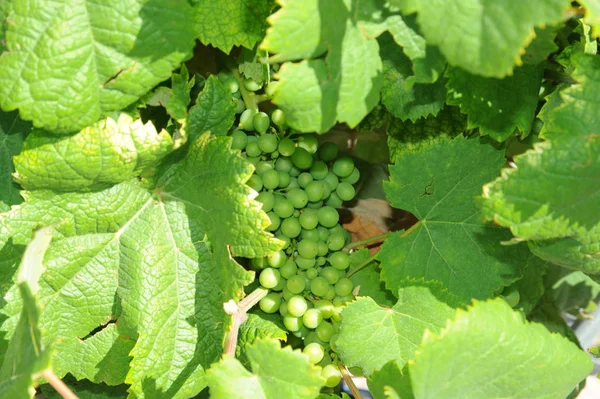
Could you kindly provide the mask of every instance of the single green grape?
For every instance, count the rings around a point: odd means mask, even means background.
[[[290,201],[284,198],[278,200],[276,200],[274,205],[273,210],[280,218],[284,219],[288,218],[292,215],[294,211],[294,207]]]
[[[323,320],[323,316],[319,310],[314,308],[312,309],[308,309],[303,315],[303,325],[310,329],[315,329]]]
[[[254,258],[250,260],[250,264],[253,269],[257,270],[261,270],[267,267],[268,263],[266,257],[262,257],[258,258]]]
[[[337,144],[330,142],[325,142],[320,145],[318,152],[319,156],[323,161],[328,162],[333,160],[337,157],[339,150]]]
[[[339,270],[344,270],[348,268],[350,263],[349,257],[347,253],[343,252],[339,251],[341,252],[335,252],[329,256],[328,260],[331,265],[335,268]]]
[[[270,220],[270,224],[267,228],[268,231],[274,231],[278,229],[281,223],[281,219],[273,212],[268,212],[267,215],[268,216]]]
[[[325,201],[328,199],[332,191],[331,190],[328,184],[324,181],[319,181],[321,184],[323,188],[323,193],[322,200]]]
[[[336,193],[339,198],[343,201],[349,201],[353,199],[355,195],[355,191],[354,187],[350,184],[346,182],[340,182],[336,189]]]
[[[320,310],[322,315],[324,319],[329,319],[334,313],[334,307],[331,301],[323,299],[320,299],[315,302],[315,309],[316,309]]]
[[[323,266],[325,265],[327,261],[325,257],[321,256],[319,256],[316,260],[316,265],[319,266]]]
[[[255,130],[263,135],[267,131],[270,125],[270,118],[266,113],[261,111],[257,113],[253,116],[252,122]],[[277,149],[277,142],[274,148],[269,151],[263,150],[264,152],[271,153]]]
[[[241,113],[240,118],[239,126],[242,130],[249,131],[254,131],[253,120],[254,115],[258,112],[256,111],[251,109],[247,109]]]
[[[324,348],[318,343],[313,342],[306,345],[302,351],[303,353],[307,355],[310,363],[315,364],[321,361],[325,354]]]
[[[311,268],[306,270],[306,277],[311,280],[316,279],[314,278],[318,277],[319,271],[315,268]]]
[[[276,135],[272,134],[262,134],[258,139],[258,144],[262,152],[267,153],[271,153],[277,149],[278,144],[278,140]],[[256,116],[260,115],[261,114],[257,114]]]
[[[289,314],[289,308],[286,316],[284,316],[283,321],[284,325],[288,331],[292,332],[299,331],[303,326],[301,317],[295,317]]]
[[[285,116],[284,112],[280,109],[276,109],[271,113],[271,118],[274,124],[280,127],[280,128],[284,126],[285,122]]]
[[[316,135],[312,134],[303,134],[297,137],[298,148],[299,147],[305,149],[309,154],[313,154],[317,152],[318,146],[318,141]]]
[[[332,192],[326,202],[326,205],[336,209],[342,207],[343,201],[337,196],[336,192]]]
[[[341,276],[340,275],[340,271],[333,267],[329,266],[323,268],[320,273],[320,276],[326,279],[329,284],[334,284],[338,281]],[[327,295],[328,294],[324,294],[323,296]]]
[[[326,242],[326,241],[328,238],[330,233],[329,233],[328,229],[322,226],[318,226],[317,229],[319,232],[319,241],[321,241]]]
[[[313,178],[311,174],[307,172],[302,172],[298,177],[298,182],[301,187],[304,188],[310,183],[313,182]]]
[[[316,260],[315,258],[304,258],[303,256],[299,255],[295,258],[295,261],[299,268],[303,269],[307,269],[311,268],[315,266]]]
[[[318,210],[318,216],[319,222],[322,226],[327,227],[332,227],[338,224],[339,220],[339,215],[336,209],[329,206],[324,206]]]
[[[265,288],[269,289],[275,287],[279,282],[281,278],[280,272],[276,269],[272,268],[265,268],[261,273],[259,277],[259,281],[261,285]]]
[[[262,155],[262,151],[259,146],[257,141],[248,142],[248,143],[246,147],[246,153],[248,157],[258,157]]]
[[[310,230],[306,229],[302,229],[301,235],[301,239],[304,240],[311,240],[317,242],[319,241],[319,234],[318,230],[314,229]]]
[[[281,276],[285,279],[288,279],[297,274],[298,268],[295,262],[291,259],[287,259],[285,263],[279,268]]]
[[[260,161],[256,166],[256,168],[255,173],[262,177],[262,175],[268,171],[275,169],[272,163],[273,162],[266,161]]]
[[[502,294],[502,298],[513,308],[517,306],[520,301],[520,294],[517,288],[515,287],[509,287],[505,288]]]
[[[287,198],[292,204],[295,208],[300,209],[304,208],[308,202],[308,196],[304,190],[297,188],[288,191],[286,195]]]
[[[310,153],[303,148],[298,147],[291,156],[292,162],[297,168],[301,170],[305,170],[309,169],[312,165],[313,159]]]
[[[317,336],[321,341],[325,342],[329,342],[331,338],[334,334],[335,333],[334,328],[332,324],[326,321],[324,321],[318,325],[315,330]],[[288,310],[289,312],[289,307]]]
[[[284,251],[283,250],[279,250],[279,251],[273,253],[267,256],[267,262],[271,267],[275,268],[279,268],[285,264],[287,260],[287,256],[286,256]]]
[[[288,187],[291,181],[291,178],[288,173],[281,171],[277,171],[277,172],[279,175],[279,188],[284,188]]]
[[[354,286],[351,280],[345,277],[339,279],[334,288],[337,295],[342,296],[346,296],[351,294]]]
[[[319,340],[317,336],[315,331],[313,330],[308,333],[304,340],[304,345],[307,345],[311,343],[317,343],[322,345],[326,345],[327,344],[320,340]]]
[[[261,178],[259,175],[253,174],[250,178],[247,183],[247,185],[256,191],[261,191],[263,187],[263,183]]]
[[[350,175],[342,179],[342,181],[351,184],[355,184],[359,181],[360,177],[360,171],[355,167]]]
[[[330,286],[327,280],[323,277],[316,277],[311,281],[310,288],[311,292],[316,296],[318,297],[322,297],[328,293]]]
[[[349,176],[352,172],[354,168],[354,163],[351,157],[341,157],[334,162],[332,170],[338,176],[342,178]]]
[[[278,187],[279,185],[280,180],[278,171],[272,169],[267,171],[260,177],[262,177],[263,185],[266,189],[274,189]]]
[[[301,226],[298,220],[299,219],[295,217],[291,217],[284,220],[281,224],[281,232],[285,235],[290,238],[296,238],[301,232]]]
[[[333,300],[335,297],[336,296],[334,287],[332,286],[329,290],[327,294],[323,296],[323,299],[329,300]]]
[[[325,379],[325,387],[333,388],[339,385],[341,381],[341,373],[339,369],[332,364],[324,366],[321,372],[321,376]]]
[[[254,80],[250,78],[246,79],[245,78],[243,83],[245,88],[250,91],[254,92],[258,90],[262,87],[262,84],[260,84]]]
[[[283,138],[279,143],[278,150],[281,155],[288,157],[292,156],[296,149],[296,145],[295,144],[292,140],[288,138]]]
[[[275,163],[275,170],[276,170],[288,173],[292,169],[293,165],[291,159],[287,157],[279,157]]]
[[[332,251],[338,251],[342,249],[345,245],[346,239],[343,233],[333,233],[335,234],[330,234],[328,238],[327,239],[327,244],[328,248]]]
[[[289,172],[290,176],[293,177],[298,177],[301,172],[300,169],[299,169],[294,165],[290,171]]]
[[[315,258],[318,254],[318,243],[312,240],[306,239],[302,239],[298,244],[298,252],[302,257],[307,258]]]
[[[260,309],[264,312],[270,314],[277,312],[279,310],[281,303],[281,294],[270,292],[265,297],[260,300],[259,305]]]
[[[236,114],[240,114],[244,112],[246,109],[246,107],[244,101],[240,98],[235,98],[235,95],[233,100],[235,103],[236,108],[235,111]]]
[[[310,169],[310,173],[314,179],[319,180],[321,180],[325,178],[329,172],[326,163],[320,160],[314,162]]]
[[[273,194],[274,193],[263,191],[256,198],[256,200],[260,202],[262,205],[262,209],[264,212],[268,212],[272,210],[275,202],[275,198]]]
[[[319,241],[318,244],[318,256],[320,257],[324,257],[329,251],[329,249],[326,243],[322,241]]]
[[[306,193],[310,202],[314,202],[319,201],[323,198],[324,194],[324,186],[325,184],[321,181],[312,181],[306,185],[305,190]]]
[[[317,211],[313,209],[306,209],[300,214],[299,221],[303,229],[311,230],[316,228],[319,222],[318,215]]]
[[[297,181],[297,178],[293,177],[290,177],[290,181],[287,187],[289,191],[290,190],[293,189],[300,188],[300,187]]]
[[[288,314],[287,306],[286,302],[282,300],[279,307],[279,314],[283,317],[287,316]],[[284,297],[285,299],[285,295],[282,294]],[[285,289],[284,290],[285,292]]]
[[[324,180],[332,191],[336,189],[339,183],[339,181],[338,176],[331,172],[328,172],[324,179]]]
[[[231,135],[232,139],[231,145],[231,149],[242,150],[247,147],[246,146],[248,142],[247,136],[245,132],[241,130],[235,130]]]
[[[294,296],[290,298],[287,302],[288,314],[295,317],[302,317],[307,310],[308,309],[308,305],[306,301],[303,297],[298,295],[294,295]]]
[[[303,292],[305,290],[306,286],[305,280],[303,276],[299,275],[294,275],[287,279],[287,281],[286,286],[289,291],[294,294],[299,294]]]

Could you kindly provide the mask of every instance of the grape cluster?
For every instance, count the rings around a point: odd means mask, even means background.
[[[270,220],[268,230],[285,243],[284,249],[264,258],[255,258],[250,261],[250,267],[259,272],[259,284],[270,291],[259,303],[260,310],[270,314],[279,313],[287,330],[302,343],[304,352],[312,363],[322,365],[327,387],[335,387],[342,377],[335,361],[335,341],[340,321],[339,313],[344,305],[353,298],[353,282],[345,276],[350,264],[348,253],[341,250],[351,241],[351,236],[339,223],[338,208],[346,201],[352,200],[355,195],[354,185],[359,180],[360,174],[351,157],[338,157],[339,147],[330,141],[319,144],[315,135],[307,134],[293,136],[286,132],[284,113],[277,108],[270,114],[246,109],[240,115],[238,128],[232,132],[232,149],[242,150],[242,155],[255,165],[255,172],[246,184],[259,193],[257,198]]]

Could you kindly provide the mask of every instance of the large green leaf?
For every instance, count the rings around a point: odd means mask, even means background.
[[[5,113],[0,110],[0,212],[5,211],[10,205],[14,205],[23,201],[19,193],[18,187],[13,183],[12,173],[14,172],[14,167],[12,157],[20,152],[25,137],[31,128],[29,124],[21,120],[16,112]]]
[[[253,167],[229,149],[230,139],[204,135],[195,142],[182,162],[172,166],[160,177],[156,187],[148,189],[135,180],[122,183],[105,190],[91,193],[54,193],[43,190],[27,192],[25,203],[2,216],[0,227],[0,242],[3,246],[24,244],[28,241],[31,228],[38,223],[56,223],[57,238],[46,255],[47,272],[43,275],[40,299],[45,308],[40,321],[49,339],[60,338],[61,344],[76,349],[58,353],[63,369],[56,371],[61,375],[73,368],[78,375],[104,374],[103,380],[116,384],[129,357],[114,358],[118,353],[127,354],[122,346],[109,346],[97,334],[85,338],[93,331],[116,317],[119,335],[137,341],[130,354],[133,358],[126,381],[131,384],[131,392],[139,398],[193,396],[205,386],[204,370],[220,356],[224,332],[230,319],[223,309],[223,303],[231,299],[240,299],[243,285],[250,283],[251,276],[232,260],[232,256],[263,256],[280,248],[280,243],[262,230],[270,223],[257,202],[252,199],[252,191],[243,184],[252,174]],[[19,304],[12,292],[7,296],[8,306],[4,311],[10,315],[18,314]],[[83,338],[87,350],[69,342]],[[4,329],[14,330],[13,317],[5,323]],[[88,358],[76,359],[74,355],[77,349]],[[88,365],[96,365],[100,370],[90,369]]]
[[[173,142],[169,134],[164,130],[158,133],[151,121],[145,124],[139,119],[134,121],[130,116],[122,113],[117,121],[109,117],[90,126],[71,136],[59,136],[35,128],[25,141],[21,153],[14,158],[16,171],[15,180],[26,189],[50,189],[56,191],[85,191],[102,189],[137,176],[147,168],[152,167],[173,150]]]
[[[23,304],[16,327],[11,338],[0,368],[0,397],[19,399],[29,399],[36,393],[33,386],[34,380],[39,377],[39,373],[49,368],[51,351],[47,344],[42,343],[42,334],[39,324],[41,311],[39,307],[35,296],[39,290],[39,280],[43,270],[42,260],[51,240],[50,228],[46,227],[37,231],[26,249],[18,271],[16,282]]]
[[[236,350],[236,357],[244,366],[249,367],[250,365],[247,355],[247,347],[258,340],[271,338],[285,341],[287,338],[287,331],[283,324],[279,314],[268,314],[258,311],[257,314],[248,314],[248,319],[240,326]]]
[[[584,21],[592,27],[592,32],[594,37],[600,36],[600,3],[596,0],[582,0],[578,2],[585,7],[585,14]]]
[[[520,313],[513,311],[502,299],[477,303],[468,311],[459,311],[455,319],[438,335],[427,333],[410,368],[410,377],[415,399],[459,398],[486,399],[492,398],[537,399],[564,399],[577,384],[589,374],[594,366],[588,356],[575,345],[559,335],[550,333],[541,324],[525,322]]]
[[[429,44],[437,45],[450,64],[460,67],[473,74],[494,77],[503,77],[511,73],[515,65],[521,64],[520,55],[534,36],[534,28],[557,23],[564,19],[564,12],[569,6],[569,2],[562,0],[540,0],[534,3],[518,0],[432,0],[428,1],[416,0],[391,0],[391,4],[397,4],[406,12],[418,12],[417,20],[422,31]]]
[[[206,81],[205,86],[199,94],[195,104],[189,111],[187,126],[187,131],[192,141],[208,130],[216,136],[222,136],[227,134],[235,119],[235,112],[236,108],[230,92],[215,76],[211,75]]]
[[[543,66],[527,65],[515,69],[512,76],[501,79],[484,77],[473,75],[459,68],[449,68],[447,75],[449,79],[447,86],[448,90],[447,99],[448,104],[460,106],[462,112],[468,115],[468,128],[479,128],[481,135],[488,135],[497,141],[503,141],[510,137],[518,129],[520,136],[528,136],[535,116],[538,99],[538,95],[542,81]]]
[[[159,82],[169,78],[173,69],[190,56],[194,43],[193,11],[186,0],[107,0],[100,3],[86,0],[70,0],[57,3],[50,0],[13,0],[12,5],[11,22],[6,29],[7,50],[0,58],[0,106],[5,110],[19,109],[23,119],[32,120],[36,126],[58,133],[77,132],[112,111],[117,111],[134,102]]]
[[[580,82],[560,92],[562,104],[556,107],[555,100],[549,105],[553,108],[543,114],[545,125],[543,134],[549,141],[538,144],[530,151],[513,159],[516,167],[503,170],[502,176],[485,187],[483,204],[486,217],[503,226],[509,227],[518,240],[531,240],[531,248],[538,256],[557,264],[594,273],[600,272],[600,254],[597,249],[600,244],[600,190],[600,118],[597,107],[600,96],[600,61],[598,57],[583,54],[572,59],[576,69],[574,77]]]
[[[274,7],[274,2],[270,0],[196,0],[194,14],[200,41],[204,44],[211,45],[227,53],[231,52],[232,46],[243,46],[250,49],[263,38],[267,26],[266,18]]]
[[[504,153],[488,144],[481,143],[479,139],[469,139],[459,136],[451,141],[445,138],[437,139],[418,151],[400,154],[396,158],[396,164],[390,167],[390,182],[383,183],[386,194],[392,206],[412,212],[419,220],[418,224],[405,233],[397,232],[389,236],[378,255],[382,269],[382,278],[390,290],[395,291],[402,280],[407,277],[441,281],[453,293],[466,302],[474,298],[489,298],[499,289],[521,277],[522,262],[529,254],[525,245],[505,246],[499,245],[500,241],[510,240],[510,235],[505,229],[481,222],[481,213],[476,206],[475,197],[479,195],[483,184],[497,175],[504,161]]]
[[[227,356],[211,367],[207,376],[211,392],[211,398],[218,399],[275,399],[288,398],[307,399],[316,398],[324,381],[320,374],[320,369],[310,364],[307,357],[298,351],[292,351],[290,347],[280,348],[278,341],[270,340],[260,340],[247,348],[247,353],[253,372],[248,371],[234,358]]]
[[[345,365],[360,367],[365,375],[369,376],[373,371],[382,367],[389,361],[394,361],[401,367],[408,361],[412,359],[426,329],[437,333],[445,326],[447,319],[454,317],[455,309],[439,299],[425,286],[404,287],[399,290],[397,303],[391,308],[379,306],[371,297],[359,297],[357,301],[350,304],[341,312],[342,322],[336,344],[336,350]]]

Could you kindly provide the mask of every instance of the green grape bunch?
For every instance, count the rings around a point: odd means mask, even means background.
[[[285,243],[283,249],[267,257],[251,259],[249,267],[257,271],[259,285],[270,291],[258,304],[264,313],[279,314],[286,329],[298,339],[310,361],[321,366],[327,387],[336,387],[341,377],[335,352],[335,341],[341,320],[340,313],[346,303],[353,299],[353,282],[345,276],[351,262],[344,248],[351,240],[351,235],[339,223],[340,216],[337,210],[346,201],[352,200],[356,194],[354,184],[358,182],[360,174],[351,157],[339,156],[339,146],[331,142],[319,143],[315,134],[293,134],[285,127],[285,114],[279,109],[272,110],[270,116],[264,112],[247,109],[240,113],[238,127],[231,132],[232,141],[231,148],[237,150],[256,167],[247,184],[259,194],[256,198],[271,221],[267,229]]]

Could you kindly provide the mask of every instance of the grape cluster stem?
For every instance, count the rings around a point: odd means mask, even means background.
[[[48,382],[56,391],[58,393],[65,399],[78,399],[78,398],[61,379],[59,379],[51,369],[47,369],[41,373],[41,377],[48,381]]]
[[[344,381],[349,388],[351,392],[354,399],[363,399],[363,398],[359,390],[354,383],[351,376],[350,375],[347,368],[342,362],[338,362],[338,365]]]
[[[240,301],[234,311],[228,310],[225,305],[226,312],[232,315],[232,323],[231,330],[226,335],[224,343],[224,353],[231,356],[235,356],[240,326],[247,320],[247,312],[263,298],[268,294],[269,290],[262,288],[257,288],[257,289]]]

